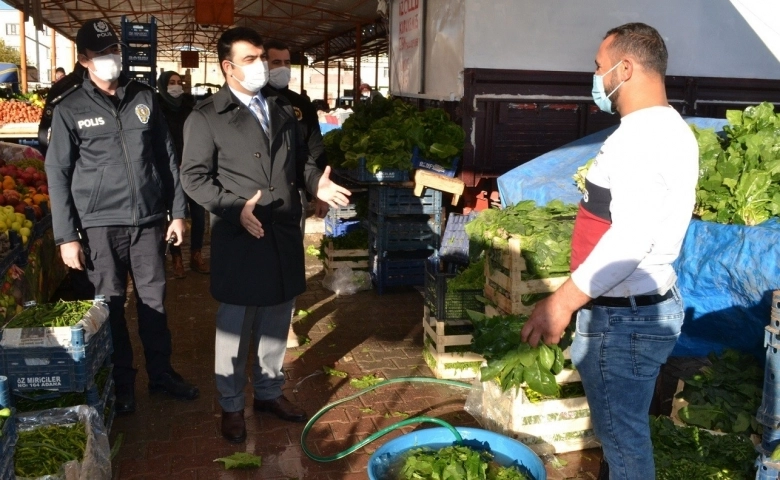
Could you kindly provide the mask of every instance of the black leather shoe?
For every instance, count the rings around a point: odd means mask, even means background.
[[[221,433],[225,439],[233,443],[240,443],[244,441],[247,435],[245,426],[244,413],[243,411],[231,412],[222,411]]]
[[[149,383],[149,391],[153,393],[158,392],[165,392],[176,398],[188,400],[193,400],[199,397],[199,391],[197,387],[184,381],[182,377],[175,372],[172,371],[161,375]]]
[[[304,411],[293,404],[283,395],[271,400],[262,400],[254,399],[253,410],[272,413],[282,420],[293,422],[304,422],[308,419],[307,415]]]
[[[115,411],[118,414],[129,414],[135,412],[136,408],[135,398],[133,388],[116,388]]]

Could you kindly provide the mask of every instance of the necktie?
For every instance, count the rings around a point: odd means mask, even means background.
[[[265,108],[265,103],[259,93],[258,95],[254,96],[250,102],[249,107],[252,112],[258,120],[266,134],[269,134],[269,126],[267,114]]]

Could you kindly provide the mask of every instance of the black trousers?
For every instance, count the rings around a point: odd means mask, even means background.
[[[138,227],[91,227],[84,230],[84,243],[88,277],[95,290],[95,295],[104,295],[109,307],[109,317],[114,350],[112,357],[114,379],[118,390],[131,388],[135,380],[136,371],[133,366],[133,352],[125,316],[125,308],[128,273],[132,278],[136,297],[139,335],[143,346],[147,373],[151,381],[170,370],[171,337],[164,305],[166,286],[164,258],[165,237],[165,225],[163,221]]]

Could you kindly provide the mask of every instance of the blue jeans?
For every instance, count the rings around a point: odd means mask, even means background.
[[[672,298],[652,306],[632,307],[614,307],[594,306],[578,311],[575,336],[571,350],[571,359],[579,372],[590,408],[594,431],[601,443],[604,455],[609,465],[610,480],[655,480],[655,471],[649,427],[648,412],[661,365],[665,363],[677,341],[684,318],[683,302],[675,285]]]

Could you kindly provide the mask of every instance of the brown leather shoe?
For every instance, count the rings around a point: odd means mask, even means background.
[[[254,399],[254,409],[257,411],[272,413],[282,420],[293,422],[305,422],[308,418],[307,413],[293,404],[283,395],[271,400],[262,400]]]
[[[222,436],[230,442],[235,443],[240,443],[246,440],[246,430],[243,410],[235,412],[222,412],[221,430]]]
[[[203,258],[200,250],[192,250],[191,254],[190,265],[191,269],[197,272],[203,274],[208,274],[210,271],[209,265]]]
[[[175,278],[180,279],[186,278],[186,276],[183,264],[183,259],[180,253],[178,254],[172,254],[173,268],[173,274]]]

